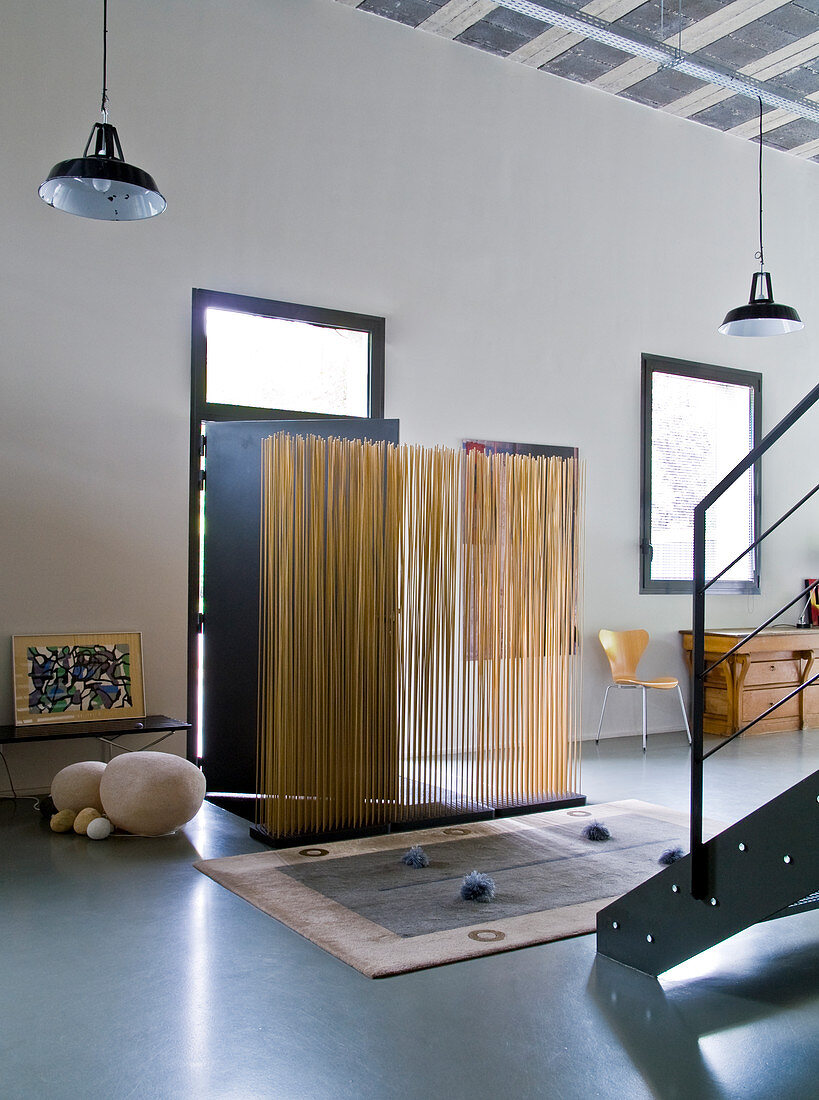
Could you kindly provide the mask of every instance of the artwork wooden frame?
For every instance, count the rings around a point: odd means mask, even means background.
[[[109,633],[82,633],[19,635],[12,637],[12,654],[16,725],[32,725],[113,720],[146,717],[145,706],[141,633],[120,631]]]

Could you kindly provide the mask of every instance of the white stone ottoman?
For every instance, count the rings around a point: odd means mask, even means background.
[[[62,769],[53,779],[50,794],[57,811],[68,809],[78,812],[86,808],[93,808],[102,812],[103,807],[100,798],[100,781],[106,766],[102,761],[85,761],[72,764]]]
[[[100,796],[104,812],[114,826],[130,833],[153,836],[169,833],[183,825],[196,815],[202,804],[206,789],[204,774],[190,761],[168,753],[151,751],[126,752],[111,760],[104,769],[100,783]]]

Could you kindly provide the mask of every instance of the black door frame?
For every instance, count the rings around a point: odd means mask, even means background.
[[[301,411],[227,405],[206,401],[206,362],[205,311],[209,306],[262,316],[290,319],[318,325],[365,331],[370,335],[370,353],[368,387],[368,419],[384,417],[385,321],[382,317],[195,288],[192,292],[191,327],[191,386],[188,551],[187,710],[188,719],[187,758],[197,764],[198,699],[197,694],[198,636],[202,627],[199,611],[199,573],[200,569],[199,518],[203,447],[201,426],[204,421],[354,419],[365,419]]]

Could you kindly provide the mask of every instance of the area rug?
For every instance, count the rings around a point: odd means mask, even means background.
[[[576,809],[567,809],[509,818],[199,861],[194,866],[220,884],[370,978],[385,977],[594,932],[597,910],[664,868],[657,861],[667,848],[688,847],[688,815],[634,799]],[[474,870],[490,875],[496,887],[493,901],[463,901],[460,890],[464,876]],[[413,845],[420,845],[430,861],[427,867],[412,868],[400,860]],[[605,842],[585,840],[582,829],[591,822],[602,822],[612,835]]]

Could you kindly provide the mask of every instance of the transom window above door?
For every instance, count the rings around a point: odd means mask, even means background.
[[[368,416],[368,387],[370,360],[370,334],[366,331],[342,328],[212,307],[207,307],[205,315],[207,350],[206,401],[216,403],[269,408],[293,409],[318,413],[364,417]]]
[[[383,415],[384,318],[207,290],[193,291],[193,360],[199,374],[197,403],[205,419],[245,419],[241,410],[257,410],[337,417],[369,417]]]

